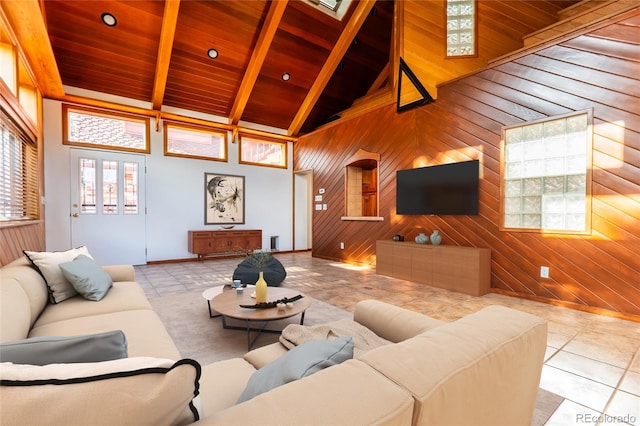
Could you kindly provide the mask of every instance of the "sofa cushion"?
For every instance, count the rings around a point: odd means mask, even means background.
[[[71,284],[64,276],[62,271],[59,266],[62,263],[71,261],[79,255],[83,254],[91,257],[86,247],[83,246],[65,251],[55,252],[45,252],[23,251],[25,255],[43,277],[49,289],[51,303],[58,303],[78,294]]]
[[[115,282],[105,297],[99,301],[89,301],[78,295],[66,300],[62,303],[54,304],[49,304],[34,324],[35,328],[51,323],[70,319],[130,310],[152,310],[151,305],[145,295],[144,291],[138,283],[134,282]]]
[[[61,263],[59,266],[64,276],[71,284],[75,290],[87,300],[99,301],[104,297],[113,284],[111,277],[100,265],[91,258],[85,255],[79,255],[73,261]]]
[[[259,369],[272,362],[281,356],[287,353],[288,349],[280,342],[276,342],[271,344],[254,349],[243,355],[243,359],[252,365],[257,369]]]
[[[80,336],[47,336],[25,339],[0,344],[0,360],[17,364],[43,365],[58,363],[81,363],[113,360],[127,357],[127,342],[124,333],[119,330]]]
[[[205,423],[218,426],[235,425],[245,425],[276,426],[301,424],[322,426],[333,425],[412,425],[412,418],[414,403],[412,397],[406,391],[365,364],[356,360],[348,360],[341,364],[279,387],[245,402],[215,413],[206,413]]]
[[[0,340],[5,341],[16,340],[26,338],[31,327],[49,304],[49,294],[48,289],[42,276],[30,263],[24,255],[0,269],[0,301],[1,305],[0,312]]]
[[[0,374],[2,389],[1,408],[3,424],[41,424],[45,417],[47,424],[72,425],[115,425],[164,424],[178,425],[189,424],[200,419],[194,400],[199,392],[200,365],[195,361],[186,359],[175,362],[170,360],[153,358],[127,358],[118,360],[93,363],[67,364],[51,364],[43,366],[22,365],[9,363],[0,363]]]
[[[153,310],[132,310],[92,315],[59,321],[37,326],[32,329],[29,337],[46,336],[52,335],[67,336],[96,333],[118,329],[123,331],[127,337],[128,345],[128,353],[130,357],[138,357],[143,356],[164,358],[176,360],[182,358],[174,343],[160,319]],[[90,302],[83,299],[85,304],[93,304],[102,302]]]
[[[386,303],[381,301],[368,299],[358,302],[355,307],[353,319],[372,331],[377,335],[392,342],[399,342],[413,337],[433,328],[443,325],[446,323],[416,312]]]
[[[325,368],[339,364],[353,357],[353,338],[345,336],[332,340],[321,340],[311,341],[295,347],[275,361],[256,371],[251,377],[245,389],[238,399],[238,403],[246,401],[260,394],[287,383],[315,373]]]
[[[456,321],[429,330],[415,337],[393,345],[382,346],[363,355],[360,360],[409,391],[416,401],[414,424],[473,424],[482,425],[495,424],[497,412],[502,424],[530,424],[537,394],[546,345],[547,329],[545,320],[527,313],[500,306],[490,306]],[[517,382],[517,391],[513,390]]]
[[[256,370],[252,365],[241,358],[233,358],[225,360],[217,361],[202,367],[202,373],[200,383],[201,402],[204,415],[207,416],[235,405],[238,398],[245,388],[247,383],[252,375]]]

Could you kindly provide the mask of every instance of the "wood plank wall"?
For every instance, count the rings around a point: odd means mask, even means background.
[[[492,291],[572,305],[579,308],[608,310],[614,314],[636,318],[640,313],[640,264],[636,253],[640,244],[640,73],[640,10],[623,19],[585,34],[525,55],[440,87],[440,96],[434,104],[399,114],[387,107],[303,137],[295,144],[294,159],[296,169],[314,169],[314,194],[324,187],[328,211],[313,211],[313,255],[324,258],[371,264],[375,264],[375,241],[403,233],[410,240],[420,231],[440,230],[445,244],[492,248]],[[592,204],[592,236],[551,235],[499,231],[500,127],[589,108],[593,109],[594,121]],[[395,214],[395,170],[469,159],[481,159],[480,215],[467,217],[399,216]],[[384,222],[352,222],[339,220],[344,211],[344,160],[360,148],[380,154],[380,212]],[[539,278],[539,272],[542,265],[550,267],[550,279]],[[345,241],[345,250],[340,250],[339,241]]]
[[[44,221],[38,221],[35,223],[27,225],[0,228],[0,260],[0,266],[5,265],[18,258],[24,255],[22,250],[45,251],[44,226]]]
[[[576,0],[522,0],[515,2],[511,0],[481,0],[477,2],[477,29],[478,47],[477,56],[466,58],[445,58],[446,19],[445,1],[422,1],[404,0],[402,4],[403,51],[401,55],[433,97],[438,97],[437,84],[471,72],[487,65],[488,61],[523,47],[523,36],[557,22],[559,11],[564,8],[576,4]]]

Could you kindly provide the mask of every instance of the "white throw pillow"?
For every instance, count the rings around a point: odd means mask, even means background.
[[[84,245],[70,250],[57,252],[46,252],[22,251],[27,258],[39,272],[44,279],[49,289],[50,301],[53,303],[58,303],[76,295],[77,292],[69,281],[65,277],[59,266],[61,263],[70,262],[80,255],[84,255],[92,258],[88,250]]]
[[[0,403],[3,424],[34,424],[85,425],[181,425],[190,424],[200,419],[195,399],[199,392],[200,365],[196,360],[184,359],[176,362],[171,360],[145,357],[135,357],[109,361],[92,363],[52,364],[41,366],[0,363],[0,383],[2,387],[2,397]]]

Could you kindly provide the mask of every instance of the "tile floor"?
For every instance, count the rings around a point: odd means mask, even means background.
[[[619,424],[640,425],[640,323],[597,315],[527,300],[493,294],[477,297],[456,293],[402,280],[376,275],[375,268],[356,266],[314,258],[309,252],[277,254],[287,271],[287,277],[282,286],[295,288],[318,299],[350,311],[359,300],[373,298],[417,311],[441,320],[451,321],[476,311],[487,305],[498,304],[529,312],[547,319],[549,323],[548,344],[540,387],[564,397],[564,401],[549,420],[546,425]],[[233,271],[240,260],[236,258],[189,262],[136,266],[136,274],[149,298],[173,294],[200,291],[215,285],[230,283]],[[203,311],[207,307],[203,300]]]

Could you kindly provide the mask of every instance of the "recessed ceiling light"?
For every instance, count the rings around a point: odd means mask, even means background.
[[[108,27],[113,27],[117,25],[117,20],[115,16],[110,13],[104,13],[101,15],[101,19],[105,25],[110,26]]]
[[[207,56],[212,59],[216,59],[217,58],[219,54],[217,50],[213,48],[212,48],[207,51]]]
[[[290,73],[286,72],[284,72],[281,77],[281,79],[284,81],[286,81],[290,80],[291,76]]]

